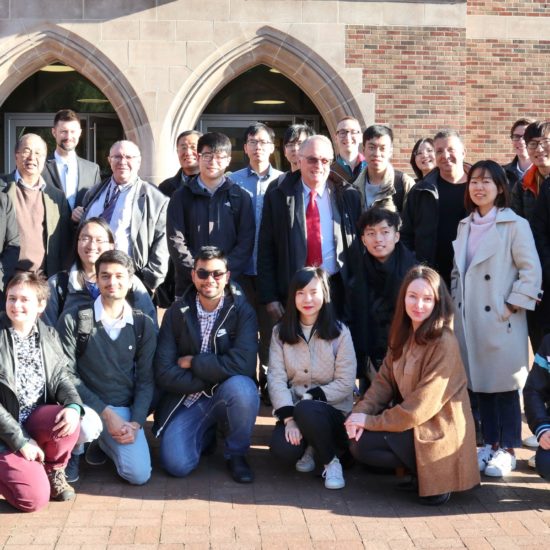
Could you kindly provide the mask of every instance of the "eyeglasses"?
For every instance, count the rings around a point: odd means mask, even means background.
[[[298,148],[302,145],[303,141],[302,141],[296,140],[298,141],[291,141],[286,143],[284,147],[290,149],[294,149]]]
[[[392,146],[388,147],[385,145],[369,144],[366,146],[366,150],[370,153],[375,153],[378,151],[383,154],[387,152],[387,151],[391,151],[391,147]]]
[[[113,155],[109,157],[109,158],[115,162],[120,162],[123,160],[127,160],[125,161],[130,162],[135,159],[139,158],[139,155]]]
[[[312,156],[306,156],[308,157],[303,157],[309,165],[316,165],[321,162],[321,165],[325,166],[331,163],[332,159],[323,158],[319,158]]]
[[[545,138],[538,141],[534,139],[528,142],[527,145],[527,149],[533,151],[538,150],[539,146],[545,149],[550,147],[550,138]]]
[[[207,280],[211,275],[215,280],[217,280],[221,279],[225,274],[226,276],[227,271],[223,271],[217,270],[210,271],[200,268],[202,269],[195,270],[195,272],[199,279],[203,280]]]
[[[97,245],[100,245],[109,243],[109,241],[105,239],[100,238],[96,238],[88,236],[83,236],[79,237],[78,241],[86,245],[87,244],[93,243]]]
[[[211,153],[207,152],[209,153],[201,153],[199,154],[200,158],[204,160],[206,162],[210,162],[214,160],[218,163],[222,163],[227,160],[230,156],[223,154],[223,155]]]
[[[362,132],[359,130],[338,130],[337,133],[338,137],[343,138],[345,138],[348,134],[352,136],[354,136],[359,134]]]
[[[511,135],[511,140],[514,141],[521,141],[521,140],[525,141],[525,139],[523,134],[515,134],[515,133]]]
[[[246,142],[250,147],[256,148],[262,146],[260,147],[265,148],[268,146],[273,144],[274,143],[270,141],[258,140],[251,139]]]

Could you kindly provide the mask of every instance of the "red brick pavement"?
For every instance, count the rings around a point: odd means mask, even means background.
[[[356,466],[345,473],[347,487],[339,492],[324,489],[321,479],[312,474],[301,474],[281,468],[269,454],[267,446],[273,421],[264,407],[256,427],[250,459],[258,478],[253,485],[238,485],[227,476],[220,447],[213,456],[202,459],[199,469],[186,479],[170,478],[158,469],[157,442],[153,440],[154,475],[145,487],[133,487],[117,479],[113,466],[93,468],[83,464],[76,500],[64,503],[52,503],[43,511],[33,514],[15,513],[4,501],[0,501],[0,547],[7,549],[109,550],[140,549],[188,550],[219,549],[318,549],[367,550],[422,548],[467,548],[471,550],[550,548],[550,486],[529,469],[526,462],[531,452],[525,449],[519,451],[518,470],[505,480],[485,478],[481,487],[467,493],[455,494],[447,505],[433,509],[419,505],[414,494],[398,491],[394,475],[376,475]]]

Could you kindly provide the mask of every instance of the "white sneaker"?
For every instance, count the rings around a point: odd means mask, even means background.
[[[502,448],[499,448],[488,463],[484,471],[485,475],[493,477],[501,477],[507,475],[516,468],[516,457]]]
[[[297,461],[295,466],[297,471],[303,473],[311,472],[315,469],[314,450],[312,446],[308,446],[304,452],[301,458]]]
[[[478,466],[480,472],[484,472],[487,465],[490,460],[493,456],[494,452],[491,445],[486,445],[477,449]]]
[[[539,444],[537,439],[535,435],[532,435],[522,440],[523,447],[524,446],[531,448],[538,448]]]
[[[533,469],[536,469],[536,454],[533,454],[528,460],[528,466]]]
[[[330,463],[326,466],[323,472],[322,476],[325,480],[325,488],[330,489],[341,489],[345,487],[345,482],[341,465],[339,459],[335,456]]]

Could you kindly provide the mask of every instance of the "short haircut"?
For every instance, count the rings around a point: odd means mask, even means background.
[[[504,170],[499,164],[492,160],[482,160],[477,162],[470,168],[467,179],[467,183],[465,191],[464,200],[465,209],[470,213],[474,211],[477,207],[470,197],[469,188],[472,177],[475,172],[481,171],[482,175],[489,174],[493,180],[497,188],[498,193],[494,203],[497,208],[505,208],[510,206],[510,195],[507,177]]]
[[[421,145],[425,144],[429,144],[433,149],[434,143],[432,138],[422,138],[417,140],[413,147],[411,154],[410,161],[411,166],[413,170],[417,177],[417,178],[421,179],[424,177],[422,171],[418,167],[416,163],[416,156]]]
[[[389,136],[391,142],[393,145],[393,138],[394,140],[393,132],[391,128],[385,125],[371,125],[364,131],[363,136],[363,147],[367,141],[385,136]]]
[[[195,135],[199,138],[203,135],[202,133],[196,130],[187,130],[182,132],[177,136],[176,141],[176,145],[179,143],[180,139],[191,135]]]
[[[199,153],[201,153],[204,147],[209,147],[213,153],[219,152],[224,153],[230,155],[231,153],[232,147],[230,139],[227,135],[219,132],[208,132],[201,136],[199,139],[197,148]]]
[[[129,276],[132,277],[135,271],[134,264],[132,258],[128,254],[121,250],[115,250],[110,250],[103,252],[95,262],[96,275],[99,275],[100,269],[101,264],[117,264],[127,269]]]
[[[314,141],[319,141],[329,146],[331,150],[333,157],[334,153],[333,145],[331,141],[328,137],[321,134],[316,134],[310,137],[309,137],[299,146],[299,152],[301,155],[308,145]]]
[[[118,140],[112,144],[109,150],[109,156],[111,156],[111,153],[114,148],[118,146],[124,145],[128,145],[136,148],[139,157],[140,155],[141,157],[141,153],[138,145],[134,142],[130,140]]]
[[[217,259],[222,261],[227,268],[227,258],[223,250],[218,247],[210,245],[202,246],[197,253],[194,258],[194,264],[193,268],[196,269],[197,263],[200,261],[207,261]]]
[[[524,136],[525,143],[527,144],[534,138],[538,138],[546,136],[550,134],[550,122],[535,121],[527,126]]]
[[[342,122],[343,122],[348,120],[356,122],[360,127],[360,124],[358,120],[355,117],[351,116],[348,115],[343,117],[337,122],[337,126]]]
[[[446,139],[452,137],[458,138],[462,144],[463,140],[459,132],[453,129],[444,129],[439,131],[438,131],[435,135],[433,139],[434,142],[439,139]]]
[[[43,138],[37,134],[32,133],[28,133],[20,136],[17,140],[15,144],[14,151],[16,153],[20,151],[21,145],[27,138],[34,137],[38,138],[42,143],[47,154],[47,144]]]
[[[536,121],[533,120],[535,119],[529,118],[521,118],[517,120],[513,123],[513,124],[510,131],[510,136],[511,138],[516,128],[520,126],[527,126]]]
[[[253,137],[259,132],[263,130],[268,134],[270,141],[274,142],[275,138],[275,133],[273,129],[265,124],[260,122],[256,122],[246,128],[244,135],[244,139],[245,143],[247,142],[249,137]]]
[[[14,276],[10,280],[7,285],[5,292],[6,297],[12,287],[19,285],[25,285],[31,288],[34,292],[39,302],[47,301],[50,294],[49,286],[47,280],[43,277],[33,272],[28,272],[16,272]]]
[[[288,143],[293,142],[299,139],[302,133],[306,133],[306,139],[314,135],[315,135],[315,131],[309,125],[305,124],[293,124],[286,129],[283,136],[283,146],[287,145]]]
[[[74,111],[70,109],[61,109],[55,114],[53,124],[54,128],[58,122],[63,121],[67,122],[76,121],[80,124],[80,119],[78,115]]]
[[[107,222],[104,218],[98,217],[91,217],[82,222],[78,227],[75,235],[74,248],[74,255],[76,264],[78,269],[81,270],[83,266],[82,267],[82,262],[78,254],[78,243],[80,236],[82,232],[89,224],[93,223],[100,226],[106,233],[110,244],[115,244],[115,238],[112,230]]]
[[[399,230],[401,223],[400,215],[396,212],[383,208],[374,206],[368,209],[361,214],[357,223],[359,234],[362,235],[367,227],[372,227],[382,222],[386,221],[389,227],[393,227],[397,231]]]

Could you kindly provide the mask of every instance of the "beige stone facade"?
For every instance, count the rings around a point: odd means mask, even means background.
[[[515,41],[521,28],[530,28],[530,40],[540,41],[550,22],[550,17],[514,14],[501,17],[492,10],[487,16],[479,6],[469,14],[466,2],[385,2],[313,0],[48,0],[27,0],[23,2],[0,0],[0,102],[4,101],[19,84],[44,65],[57,60],[74,67],[99,88],[114,106],[127,136],[137,142],[143,151],[142,177],[157,181],[173,173],[175,166],[173,142],[179,131],[193,127],[209,102],[219,90],[244,71],[261,63],[280,70],[310,97],[332,132],[339,117],[350,113],[366,125],[375,121],[393,124],[398,131],[397,164],[403,166],[418,128],[429,136],[433,131],[431,104],[438,125],[455,126],[465,132],[469,125],[467,107],[476,102],[467,96],[467,54],[501,29],[499,40]],[[444,71],[450,65],[452,90],[443,90],[430,100],[417,68],[388,55],[383,46],[393,44],[398,38],[403,50],[418,48],[418,40],[430,42],[430,51],[421,53]],[[438,37],[448,31],[455,41],[438,56]],[[413,71],[416,77],[392,93],[393,84]],[[459,98],[445,111],[446,96],[452,94]],[[506,112],[501,123],[507,128],[510,116]],[[368,40],[376,40],[377,51],[367,54],[374,44]],[[492,127],[504,134],[503,147],[507,129]],[[368,29],[362,38],[358,38],[360,29]],[[409,106],[396,111],[396,103]],[[406,117],[413,112],[422,116]],[[424,99],[419,99],[420,88]]]

